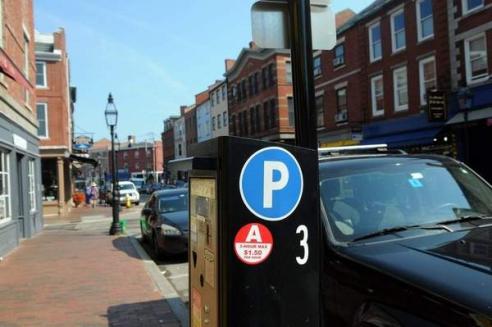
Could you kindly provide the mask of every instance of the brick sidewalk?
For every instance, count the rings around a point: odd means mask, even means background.
[[[143,264],[127,237],[109,237],[106,230],[86,230],[77,228],[78,225],[61,227],[57,230],[46,231],[33,239],[24,241],[19,248],[0,263],[0,326],[163,326],[180,326],[166,301],[161,297],[146,271]]]

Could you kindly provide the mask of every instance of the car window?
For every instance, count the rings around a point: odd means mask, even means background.
[[[135,188],[136,187],[132,184],[129,184],[125,183],[123,184],[119,184],[120,191],[121,190],[134,190]]]
[[[188,197],[187,193],[179,193],[174,195],[168,196],[163,196],[159,198],[159,211],[162,213],[167,213],[188,210]]]
[[[320,180],[320,190],[323,205],[336,238],[340,241],[349,241],[362,235],[393,227],[431,224],[468,215],[492,215],[492,189],[464,166],[423,159],[415,160],[389,161],[369,168],[362,165],[347,168],[334,174],[325,173]]]

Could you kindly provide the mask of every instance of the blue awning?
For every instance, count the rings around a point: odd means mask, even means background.
[[[434,139],[439,132],[441,128],[431,128],[433,129],[417,130],[418,131],[405,132],[371,138],[364,138],[361,144],[387,144],[391,148],[406,147],[410,146],[423,145],[427,145],[432,144]]]

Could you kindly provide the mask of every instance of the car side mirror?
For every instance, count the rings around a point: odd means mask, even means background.
[[[142,215],[145,216],[150,216],[152,214],[152,210],[149,208],[144,208],[142,211]]]

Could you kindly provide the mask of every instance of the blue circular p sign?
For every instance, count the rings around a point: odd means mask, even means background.
[[[293,155],[285,149],[278,147],[269,147],[260,150],[253,154],[247,161],[242,169],[240,177],[240,193],[243,201],[247,208],[256,216],[262,219],[270,221],[280,221],[290,216],[297,207],[301,199],[303,191],[303,177],[301,169],[297,161]]]

